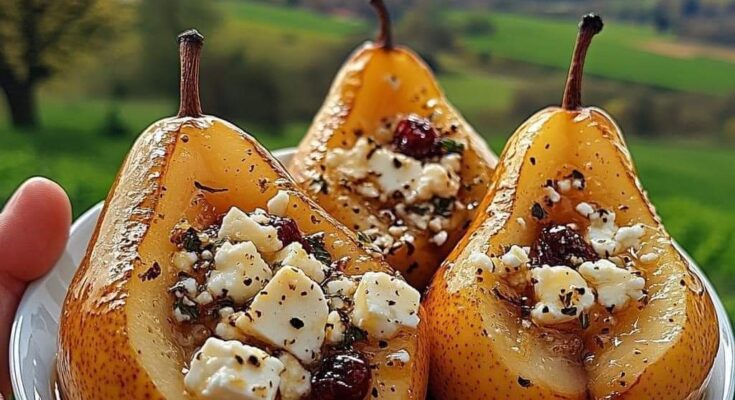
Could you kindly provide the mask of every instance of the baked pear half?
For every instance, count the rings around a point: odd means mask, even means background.
[[[390,265],[400,271],[412,285],[421,290],[427,285],[435,270],[463,235],[479,202],[485,194],[496,159],[482,139],[449,103],[427,65],[411,50],[393,45],[388,13],[382,0],[371,0],[381,19],[381,32],[377,42],[364,44],[352,54],[337,75],[323,106],[315,118],[288,168],[299,185],[334,217],[358,234],[361,240],[386,257]]]
[[[718,347],[718,322],[710,296],[671,240],[640,184],[624,139],[614,121],[601,109],[580,107],[581,77],[584,57],[592,37],[602,29],[601,18],[589,14],[582,21],[562,107],[550,107],[535,114],[514,133],[503,152],[491,187],[469,232],[440,268],[429,289],[424,304],[430,316],[431,367],[430,390],[435,399],[701,399]]]
[[[427,384],[428,358],[424,316],[417,293],[383,261],[364,250],[355,236],[300,191],[283,167],[253,137],[219,118],[202,115],[198,95],[198,68],[202,37],[194,30],[180,35],[182,62],[182,93],[180,115],[154,123],[137,140],[114,182],[87,252],[68,291],[61,319],[57,372],[64,399],[373,399],[424,399]]]

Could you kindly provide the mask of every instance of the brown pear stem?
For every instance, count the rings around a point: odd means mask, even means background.
[[[202,112],[199,93],[199,70],[201,49],[203,45],[204,37],[195,29],[191,29],[184,32],[178,36],[181,69],[180,76],[180,104],[178,117],[202,117]]]
[[[377,44],[384,49],[389,49],[393,48],[393,39],[390,15],[384,2],[384,0],[370,0],[370,5],[375,9],[380,21],[380,29],[378,37],[376,41]]]
[[[583,70],[587,51],[591,43],[593,37],[601,31],[603,27],[603,20],[597,15],[591,13],[584,16],[579,25],[579,30],[567,79],[562,102],[562,108],[566,110],[578,110],[581,106],[581,94]]]

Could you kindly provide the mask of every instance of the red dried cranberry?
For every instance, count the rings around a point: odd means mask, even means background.
[[[278,239],[282,242],[284,246],[294,242],[302,242],[302,235],[296,223],[293,219],[285,217],[273,217],[273,226],[277,228],[278,235]]]
[[[550,225],[542,228],[541,232],[536,240],[532,245],[530,254],[531,262],[535,265],[561,265],[574,266],[580,261],[597,261],[599,257],[592,247],[584,239],[577,231],[566,225]]]
[[[368,364],[358,353],[351,352],[347,353],[338,353],[325,358],[312,376],[312,390],[311,397],[314,399],[329,400],[361,400],[365,398],[371,386],[371,372]]]
[[[419,117],[415,115],[411,115],[399,122],[395,129],[393,142],[398,152],[417,159],[421,159],[433,156],[439,154],[440,150],[438,133],[434,128],[429,120]]]

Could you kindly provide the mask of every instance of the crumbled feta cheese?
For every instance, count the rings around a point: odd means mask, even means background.
[[[180,308],[178,307],[174,307],[174,318],[175,318],[177,322],[181,323],[186,322],[191,320],[191,316],[187,314],[182,313]]]
[[[456,173],[460,172],[461,168],[461,161],[462,155],[455,153],[452,153],[444,155],[439,162],[448,169]]]
[[[590,225],[587,231],[586,238],[590,243],[595,251],[603,258],[608,258],[630,249],[638,249],[640,245],[640,238],[645,234],[645,228],[642,224],[638,224],[630,226],[618,227],[615,222],[616,213],[603,209],[594,210],[592,206],[587,203],[581,203],[577,205],[577,211],[586,217],[590,220]]]
[[[194,300],[195,302],[201,305],[205,305],[210,304],[213,300],[213,298],[211,294],[207,291],[202,291]]]
[[[658,253],[652,252],[651,253],[647,253],[640,256],[640,261],[646,264],[652,263],[658,260],[660,256],[659,255]]]
[[[362,137],[358,139],[353,148],[349,149],[337,148],[333,149],[326,154],[325,163],[327,167],[335,169],[343,175],[350,178],[357,180],[365,178],[368,172],[367,163],[368,159],[368,155],[372,150],[374,145],[369,142],[367,138]]]
[[[580,202],[576,207],[576,211],[583,216],[587,218],[589,218],[589,216],[595,212],[594,207],[588,203],[584,202]]]
[[[557,186],[559,190],[561,193],[565,193],[571,190],[572,183],[571,183],[570,179],[562,179],[557,182]]]
[[[316,282],[322,282],[325,278],[325,270],[326,266],[323,264],[312,255],[306,252],[301,243],[297,242],[293,242],[275,254],[274,258],[274,262],[280,262],[282,266],[289,266],[299,268],[308,276]]]
[[[558,324],[574,320],[583,312],[587,311],[595,303],[595,297],[593,292],[579,273],[573,269],[566,266],[545,266],[531,270],[534,287],[534,291],[537,302],[531,312],[531,317],[534,322],[540,325]]]
[[[587,281],[591,285],[596,289],[597,295],[597,301],[603,306],[613,311],[618,311],[624,309],[628,304],[630,300],[638,301],[645,297],[644,291],[645,283],[645,279],[637,274],[636,272],[619,267],[607,260],[603,259],[594,262],[585,262],[579,268],[579,272]]]
[[[247,241],[235,244],[226,241],[216,252],[214,268],[210,273],[207,282],[207,290],[214,296],[229,296],[237,303],[243,303],[250,299],[265,285],[272,275],[272,271],[263,259],[252,242]]]
[[[326,293],[329,298],[330,307],[334,309],[342,309],[346,306],[344,298],[351,298],[356,291],[357,285],[354,281],[346,277],[342,277],[329,281],[326,285]]]
[[[342,320],[340,313],[337,311],[331,311],[328,316],[326,327],[326,341],[331,344],[340,343],[344,340],[344,334],[346,330],[346,326]]]
[[[298,400],[306,397],[311,391],[311,373],[303,367],[297,359],[288,353],[284,352],[277,357],[285,367],[280,376],[281,380],[279,386],[280,400]]]
[[[399,362],[403,364],[407,364],[410,360],[410,354],[405,350],[399,350],[399,351],[389,354],[387,357],[389,361],[395,361]]]
[[[198,286],[197,282],[194,278],[188,277],[177,282],[173,289],[179,289],[179,288],[183,289],[189,297],[196,297],[198,292]]]
[[[271,400],[275,399],[281,379],[279,375],[284,369],[283,363],[276,358],[257,348],[243,344],[237,341],[225,341],[215,338],[209,338],[201,349],[194,356],[188,371],[184,378],[184,384],[188,392],[198,399]]]
[[[369,182],[360,183],[356,188],[357,193],[364,197],[369,198],[376,198],[380,197],[380,193],[377,187],[373,183]]]
[[[402,325],[415,329],[419,322],[418,312],[420,301],[420,295],[418,291],[399,278],[380,272],[368,272],[363,275],[354,296],[355,303],[352,318],[354,324],[365,331],[371,336],[378,339],[388,339],[394,336]]]
[[[282,217],[286,215],[287,208],[289,203],[289,193],[283,190],[279,190],[277,194],[268,201],[267,204],[268,212],[271,214]]]
[[[545,186],[543,190],[546,197],[550,201],[553,203],[558,203],[561,199],[561,195],[551,186]]]
[[[620,227],[615,234],[616,248],[616,252],[621,252],[627,249],[632,249],[637,250],[640,245],[640,238],[644,235],[645,231],[644,225],[640,224],[630,226]]]
[[[278,251],[284,246],[278,238],[278,232],[275,227],[263,225],[257,222],[246,213],[233,206],[225,216],[218,234],[219,239],[229,239],[235,241],[250,241],[254,243],[258,251],[268,253]]]
[[[473,251],[470,255],[468,261],[475,269],[483,269],[489,272],[494,272],[495,266],[492,260],[486,253],[478,251]]]
[[[461,184],[460,177],[455,173],[461,168],[459,154],[445,155],[439,163],[427,163],[422,165],[420,161],[408,156],[380,147],[375,150],[375,143],[371,144],[365,137],[360,137],[352,149],[335,149],[328,154],[326,160],[327,167],[335,169],[344,176],[356,180],[361,180],[373,175],[380,190],[378,191],[364,184],[357,186],[358,192],[364,192],[367,197],[378,197],[378,193],[389,194],[397,191],[402,193],[409,204],[429,200],[435,196],[446,198],[456,196]]]
[[[447,240],[449,234],[445,231],[443,230],[431,237],[429,241],[433,243],[438,246],[442,246]]]
[[[530,248],[513,245],[508,251],[494,262],[496,266],[494,272],[506,280],[507,283],[516,288],[526,286],[530,279],[528,265]]]
[[[414,202],[417,200],[429,200],[435,196],[443,198],[447,198],[456,196],[460,188],[461,184],[460,177],[440,164],[433,163],[429,163],[424,166],[414,194],[407,196],[408,202]]]
[[[504,265],[512,269],[516,269],[525,264],[529,262],[528,254],[520,247],[514,244],[500,259]]]
[[[440,232],[443,228],[443,218],[438,216],[432,218],[429,223],[429,227],[432,232]]]
[[[526,225],[526,222],[524,218],[518,217],[516,220],[516,221],[521,227],[525,229]]]
[[[180,270],[185,272],[190,270],[191,268],[196,262],[198,258],[196,253],[181,250],[174,253],[172,261],[174,265]]]
[[[256,295],[251,305],[244,315],[237,320],[236,325],[245,333],[274,346],[285,349],[305,363],[309,364],[318,358],[324,338],[326,324],[329,311],[325,297],[320,286],[299,269],[291,267],[282,267],[273,277],[263,290]]]
[[[244,315],[244,312],[240,311],[236,312],[230,307],[224,307],[220,312],[220,320],[215,328],[215,335],[220,338],[226,340],[237,340],[243,342],[248,338],[235,326],[235,323],[240,316]],[[226,314],[221,311],[227,309],[229,310]]]

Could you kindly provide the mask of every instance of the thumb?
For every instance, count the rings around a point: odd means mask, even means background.
[[[22,184],[8,202],[0,215],[0,393],[10,393],[8,361],[8,349],[10,329],[17,306],[28,282],[45,274],[57,260],[65,247],[68,237],[71,218],[71,208],[68,197],[60,186],[49,180],[42,178],[32,178]]]

